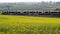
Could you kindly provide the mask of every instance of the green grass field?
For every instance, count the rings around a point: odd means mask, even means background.
[[[48,17],[38,17],[32,16],[34,17],[30,16],[15,16],[11,15],[13,16],[9,15],[11,16],[7,15],[0,15],[0,34],[60,34],[60,18],[54,18],[50,17],[52,18]]]

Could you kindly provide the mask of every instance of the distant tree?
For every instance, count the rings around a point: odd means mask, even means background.
[[[4,6],[7,7],[7,10],[11,10],[10,9],[11,6],[10,6],[6,5],[8,6]]]
[[[60,4],[60,2],[56,2],[56,4]]]
[[[50,4],[52,4],[52,1],[50,1]]]
[[[42,1],[41,3],[44,4],[46,2]]]
[[[60,10],[60,8],[56,8],[55,10]]]

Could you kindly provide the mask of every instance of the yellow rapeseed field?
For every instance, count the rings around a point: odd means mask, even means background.
[[[0,34],[60,34],[60,18],[56,18],[48,17],[41,17],[29,16],[19,16],[7,15],[0,15]]]

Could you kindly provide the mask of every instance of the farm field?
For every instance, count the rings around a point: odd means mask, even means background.
[[[60,34],[60,18],[56,18],[48,17],[36,17],[32,16],[34,17],[30,16],[19,16],[7,15],[0,15],[0,34]]]

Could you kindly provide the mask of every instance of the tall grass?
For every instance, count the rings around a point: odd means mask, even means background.
[[[60,18],[53,18],[41,17],[37,17],[25,16],[13,16],[9,15],[11,16],[6,15],[8,16],[4,15],[0,15],[0,34],[60,34]]]

